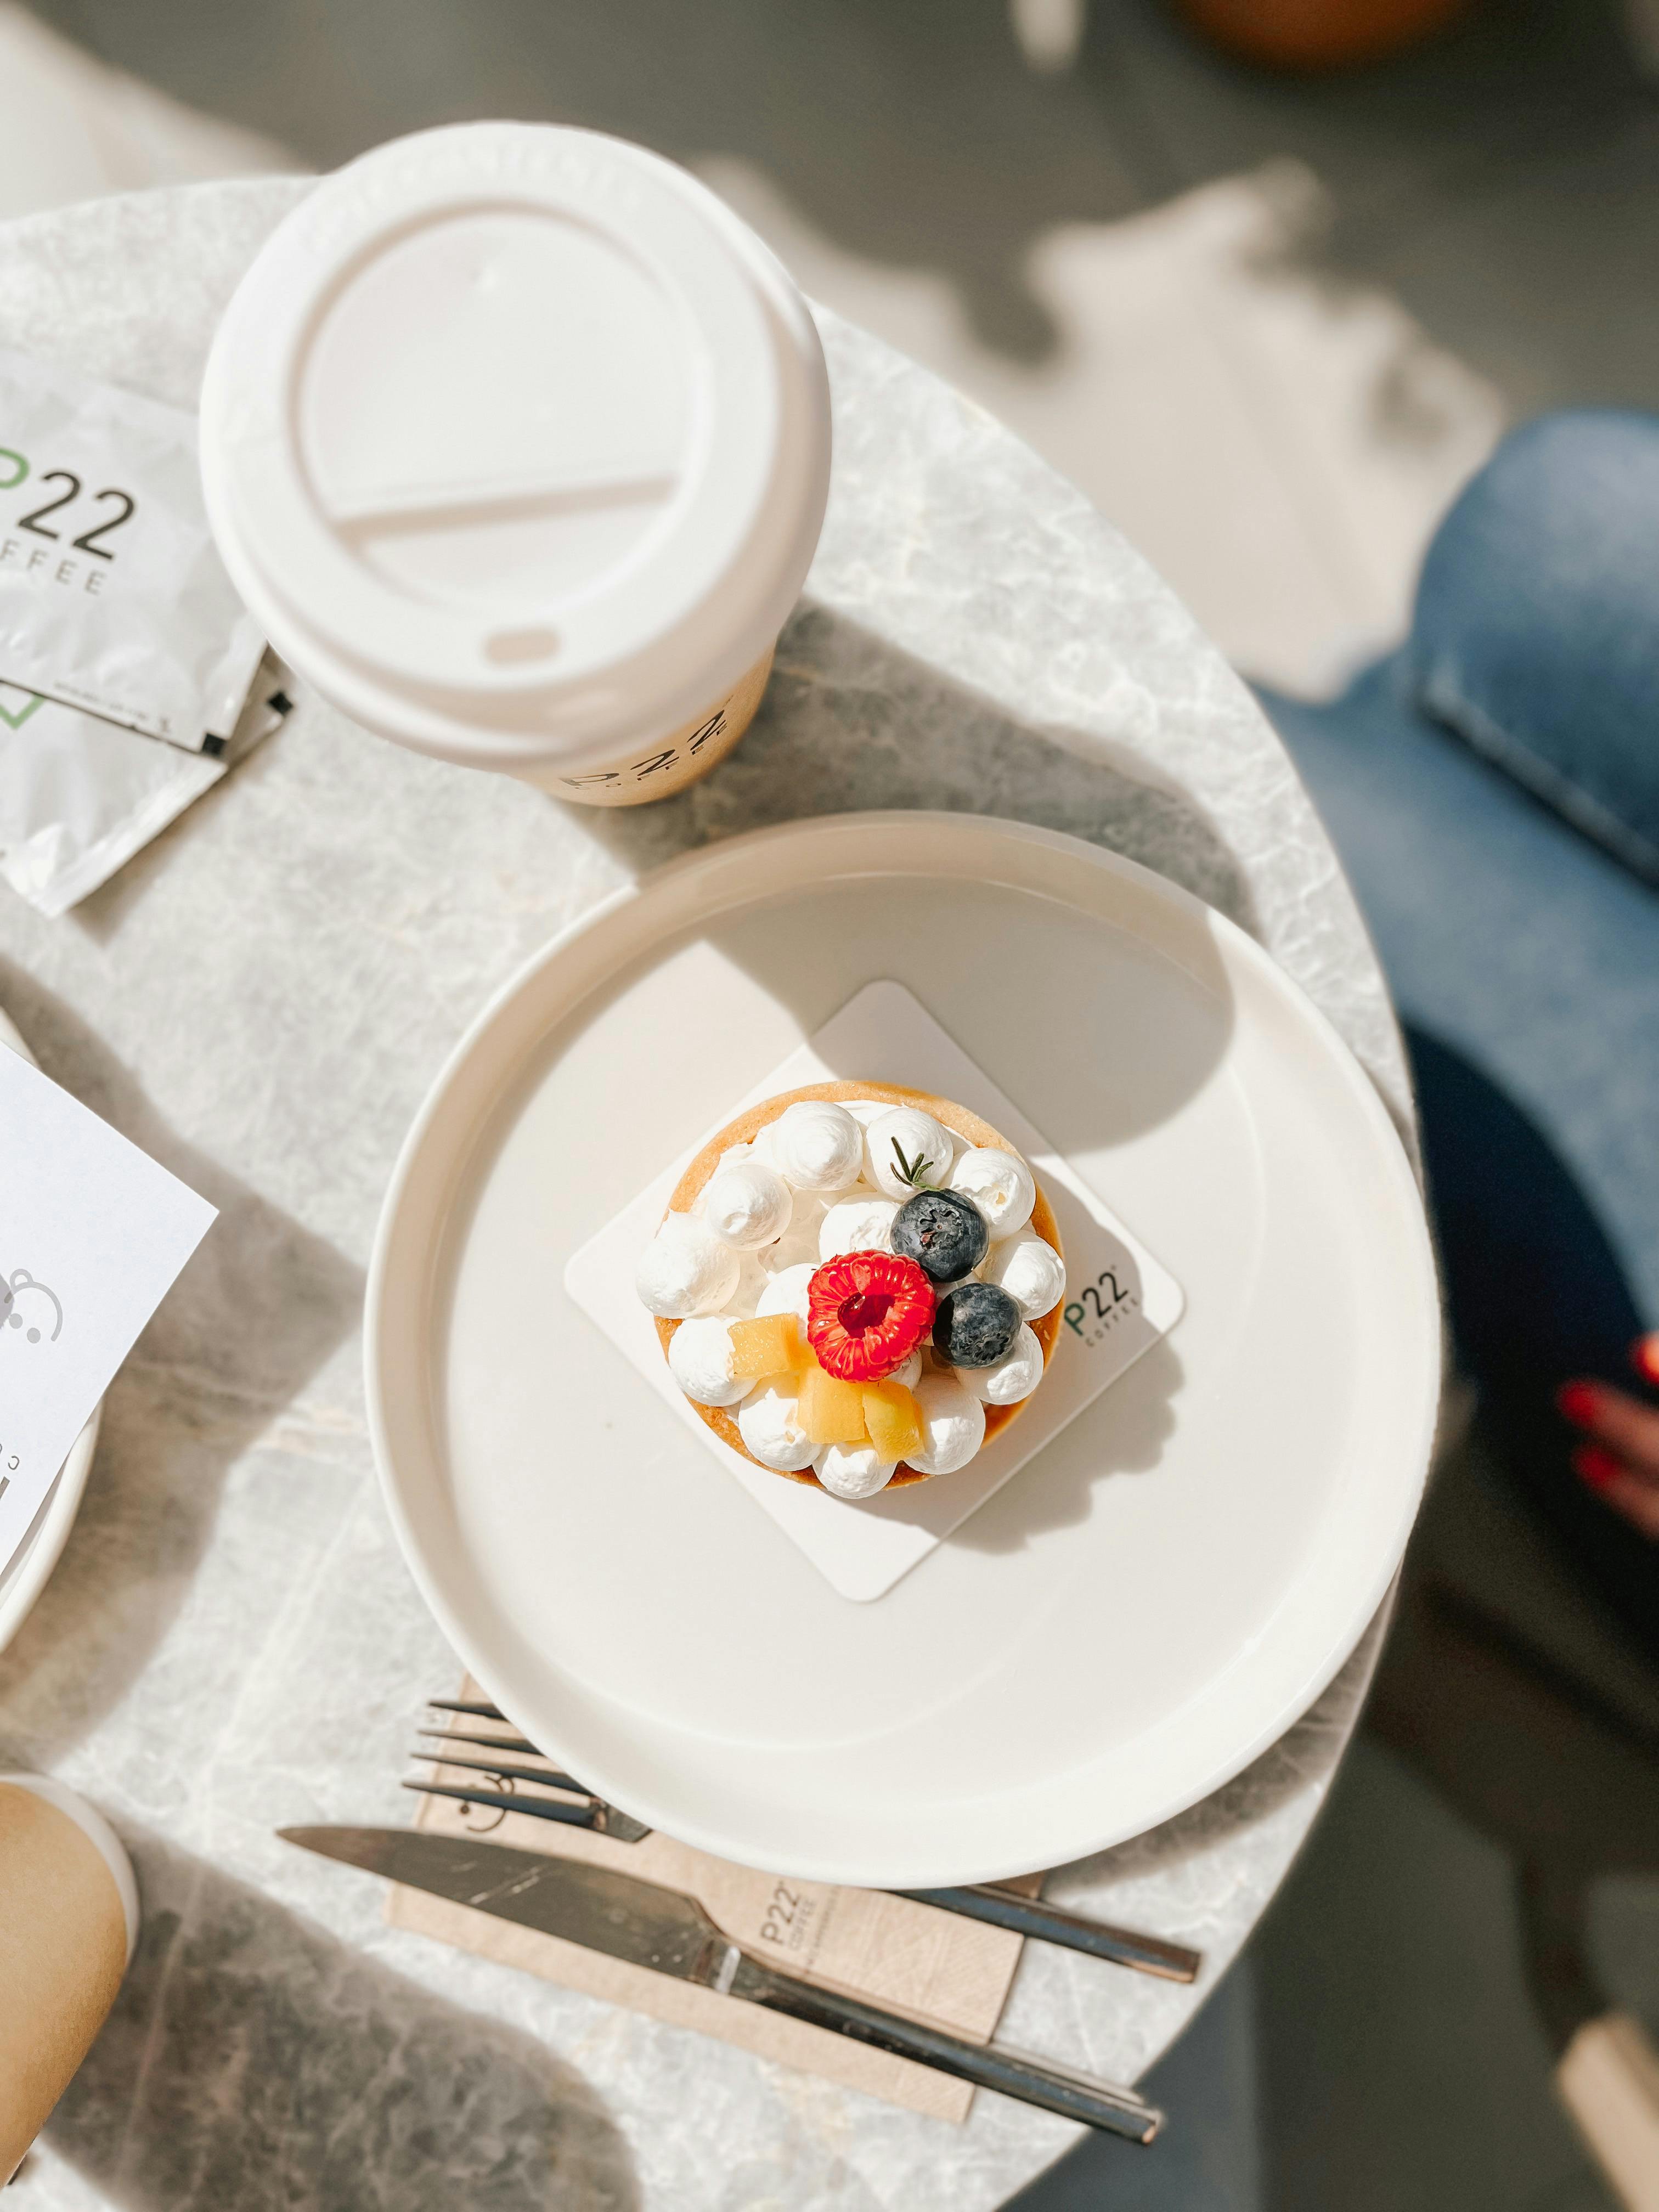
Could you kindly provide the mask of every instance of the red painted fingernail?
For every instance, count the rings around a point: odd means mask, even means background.
[[[1650,1382],[1659,1385],[1659,1331],[1650,1333],[1638,1340],[1632,1354],[1633,1365]]]
[[[1621,1464],[1613,1455],[1599,1445],[1586,1444],[1578,1448],[1572,1455],[1572,1465],[1577,1474],[1592,1489],[1599,1491],[1606,1488],[1623,1473]]]
[[[1594,1385],[1581,1380],[1571,1380],[1561,1385],[1556,1394],[1556,1405],[1564,1418],[1576,1425],[1586,1426],[1595,1418],[1599,1395]]]

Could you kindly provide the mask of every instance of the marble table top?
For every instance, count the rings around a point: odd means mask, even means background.
[[[142,1948],[117,2011],[18,2184],[17,2212],[260,2212],[265,2206],[565,2208],[565,2212],[986,2212],[1067,2148],[1069,2125],[989,2096],[952,2130],[386,1927],[379,1887],[278,1843],[278,1823],[407,1818],[398,1781],[421,1698],[450,1686],[457,1667],[405,1571],[376,1493],[364,1420],[358,1333],[364,1268],[393,1153],[437,1066],[482,1001],[546,937],[640,871],[698,843],[788,816],[866,806],[974,809],[1064,827],[1162,870],[1251,929],[1338,1025],[1407,1130],[1410,1097],[1387,995],[1337,862],[1291,766],[1247,692],[1161,581],[1085,500],[994,421],[883,343],[825,314],[837,423],[835,487],[823,545],[757,724],[728,764],[675,801],[614,814],[565,807],[525,786],[427,761],[372,739],[307,696],[280,734],[68,919],[49,923],[9,896],[0,908],[0,996],[50,1073],[219,1206],[222,1220],[112,1389],[87,1503],[54,1580],[0,1666],[0,1765],[50,1769],[96,1799],[133,1845],[147,1910]],[[1310,1715],[1231,1784],[1169,1825],[1052,1878],[1049,1894],[1202,1948],[1206,1976],[1190,1991],[1028,1946],[1000,2033],[1011,2042],[1133,2080],[1167,2046],[1249,1934],[1308,1831],[1348,1735],[1373,1657],[1376,1627]],[[193,404],[209,335],[242,266],[304,183],[264,179],[100,202],[0,228],[0,338],[175,402]]]

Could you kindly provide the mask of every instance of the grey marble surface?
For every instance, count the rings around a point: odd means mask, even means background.
[[[397,1146],[441,1058],[485,996],[551,932],[639,871],[700,842],[785,816],[860,806],[957,806],[1059,824],[1164,870],[1250,927],[1328,1012],[1408,1124],[1405,1073],[1382,981],[1330,848],[1285,757],[1244,690],[1157,578],[1086,502],[988,417],[869,337],[825,317],[837,408],[836,489],[821,552],[757,726],[729,763],[677,801],[622,814],[589,812],[380,744],[307,698],[280,736],[64,921],[0,905],[0,995],[50,1073],[216,1202],[223,1218],[114,1386],[87,1504],[55,1578],[0,1667],[0,1761],[52,1770],[102,1804],[135,1848],[148,1914],[141,1952],[115,2014],[17,2185],[17,2212],[546,2206],[580,2212],[986,2212],[1066,2147],[1069,2127],[988,2097],[961,2130],[920,2119],[385,1927],[377,1888],[276,1843],[278,1822],[405,1817],[396,1779],[419,1698],[451,1681],[455,1665],[404,1572],[374,1487],[360,1384],[359,1301],[378,1207]],[[1009,2041],[1133,2077],[1167,2045],[1261,1915],[1322,1799],[1367,1677],[1375,1632],[1312,1713],[1230,1787],[1164,1827],[1053,1878],[1051,1893],[1203,1948],[1206,1979],[1192,1993],[1035,1949],[1023,1961],[1003,2030]],[[215,318],[251,251],[304,185],[278,181],[203,187],[94,204],[0,230],[0,339],[188,404]]]

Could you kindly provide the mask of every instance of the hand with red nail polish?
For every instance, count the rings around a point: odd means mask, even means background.
[[[1577,1475],[1602,1500],[1650,1540],[1659,1543],[1659,1409],[1604,1382],[1575,1378],[1560,1386],[1555,1402],[1564,1418],[1589,1439],[1574,1452],[1572,1462]],[[1641,1338],[1632,1350],[1632,1364],[1645,1381],[1659,1385],[1659,1331]]]

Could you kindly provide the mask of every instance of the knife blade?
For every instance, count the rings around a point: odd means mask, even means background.
[[[309,1826],[277,1831],[289,1843],[456,1903],[826,2029],[1126,2139],[1149,2144],[1164,2117],[1131,2089],[994,2045],[979,2045],[780,1972],[741,1949],[689,1897],[625,1873],[465,1838],[378,1827]]]

